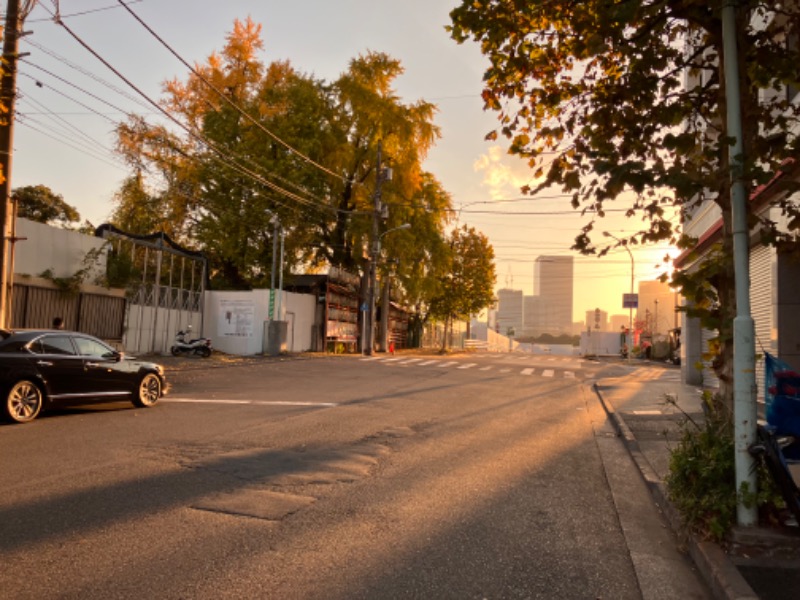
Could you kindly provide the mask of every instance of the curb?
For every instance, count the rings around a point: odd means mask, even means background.
[[[610,418],[617,433],[623,440],[625,445],[638,468],[655,502],[662,512],[679,541],[685,543],[689,554],[715,598],[722,600],[759,600],[757,595],[722,549],[717,544],[697,539],[687,531],[678,512],[668,499],[666,487],[644,455],[633,433],[623,419],[610,402],[601,393],[598,384],[594,383],[593,388],[603,407]]]

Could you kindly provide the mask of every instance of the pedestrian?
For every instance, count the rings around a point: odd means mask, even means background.
[[[62,317],[55,317],[52,322],[52,328],[58,330],[63,330],[64,328],[64,322]]]
[[[394,340],[391,340],[389,344],[389,351],[391,355],[394,355],[395,353],[395,344]]]

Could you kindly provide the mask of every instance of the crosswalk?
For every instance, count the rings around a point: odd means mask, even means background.
[[[514,357],[501,359],[492,364],[444,359],[430,359],[415,357],[373,355],[360,358],[361,361],[377,362],[385,366],[408,367],[427,367],[443,370],[449,369],[466,371],[473,370],[483,372],[495,371],[502,374],[516,373],[522,376],[537,376],[547,378],[555,378],[576,379],[576,369],[579,370],[581,361],[570,357],[537,357],[535,366],[522,365],[510,366],[516,361]],[[554,368],[558,367],[570,367],[568,368]],[[541,363],[547,363],[544,367]]]
[[[634,369],[629,375],[640,381],[654,381],[656,380],[664,382],[681,382],[681,371],[678,369],[668,369],[644,366],[641,366]]]

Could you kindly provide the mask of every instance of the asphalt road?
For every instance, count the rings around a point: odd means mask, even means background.
[[[641,480],[588,384],[599,367],[572,357],[470,355],[455,357],[322,357],[221,366],[199,360],[172,376],[172,393],[153,409],[136,410],[123,403],[53,412],[26,426],[0,426],[0,597],[17,599],[210,598],[352,599],[357,598],[585,598],[590,599],[705,598],[705,591],[664,527]]]

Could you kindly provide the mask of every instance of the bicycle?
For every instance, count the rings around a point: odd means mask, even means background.
[[[785,501],[787,508],[800,526],[800,490],[788,467],[789,461],[796,462],[800,457],[800,375],[777,358],[765,353],[766,405],[766,424],[757,424],[756,441],[748,449],[751,455],[762,460]]]
[[[785,501],[787,508],[794,517],[798,524],[800,524],[800,489],[795,482],[789,469],[785,451],[797,449],[800,445],[800,440],[793,437],[779,434],[777,427],[768,424],[764,425],[758,424],[757,429],[757,441],[748,448],[751,455],[762,460]]]

